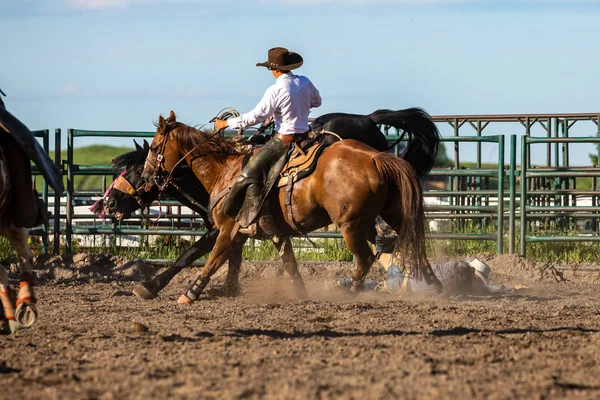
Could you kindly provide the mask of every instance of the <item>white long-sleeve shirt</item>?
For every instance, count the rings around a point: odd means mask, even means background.
[[[275,83],[266,90],[264,96],[254,109],[247,113],[235,118],[227,119],[228,126],[235,129],[242,129],[263,122],[273,115],[275,122],[275,130],[281,134],[296,134],[308,131],[308,117],[310,108],[321,106],[322,99],[318,91],[308,78],[290,73],[286,73],[278,77]]]

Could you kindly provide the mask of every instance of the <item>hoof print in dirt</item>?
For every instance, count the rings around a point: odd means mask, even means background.
[[[145,333],[149,331],[149,329],[146,325],[136,322],[133,325],[132,330],[133,332],[138,333]]]

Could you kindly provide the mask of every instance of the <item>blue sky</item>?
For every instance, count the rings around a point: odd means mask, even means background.
[[[597,43],[600,38],[600,0],[576,1],[527,0],[515,1],[450,0],[234,0],[230,1],[170,0],[22,0],[3,2],[0,13],[0,34],[3,39],[0,87],[9,95],[5,100],[10,110],[33,129],[67,128],[125,130],[152,130],[157,116],[175,109],[180,120],[193,124],[205,124],[221,107],[232,106],[243,112],[253,107],[273,78],[265,69],[253,66],[266,58],[267,48],[283,45],[302,54],[306,63],[297,73],[309,76],[321,92],[324,103],[313,115],[336,111],[369,113],[378,108],[422,107],[432,114],[534,113],[599,112],[600,56]],[[594,124],[582,124],[577,133],[595,134]]]

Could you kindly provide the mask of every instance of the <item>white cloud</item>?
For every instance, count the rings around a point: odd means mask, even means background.
[[[131,5],[138,4],[148,3],[153,0],[66,0],[68,6],[73,8],[86,9],[95,9],[118,8],[123,8]]]
[[[75,83],[67,83],[57,89],[55,94],[61,97],[66,97],[85,94],[83,88],[82,90],[81,86]]]
[[[396,4],[417,5],[421,4],[426,5],[438,4],[467,3],[486,5],[501,4],[503,1],[494,0],[397,0],[228,0],[229,7],[235,7],[236,4],[243,5],[247,7],[253,4],[257,6],[265,5],[274,6],[284,6],[323,5],[358,6],[373,4]],[[221,8],[224,3],[220,0],[211,1],[209,0],[65,0],[68,7],[82,9],[97,9],[124,8],[132,6],[148,4],[166,4],[164,5],[202,3],[206,6],[218,7]],[[564,5],[589,4],[600,3],[600,0],[522,0],[521,4],[555,5],[560,4]]]

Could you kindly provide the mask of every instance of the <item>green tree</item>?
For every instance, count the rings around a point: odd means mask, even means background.
[[[443,168],[452,166],[453,164],[452,160],[450,160],[447,154],[447,150],[446,147],[444,143],[440,143],[436,157],[436,160],[434,166],[437,167]]]

